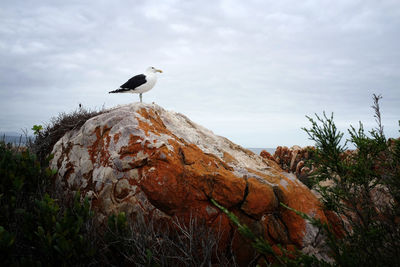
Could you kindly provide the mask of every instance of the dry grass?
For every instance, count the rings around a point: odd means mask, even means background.
[[[39,158],[42,164],[51,152],[55,144],[59,139],[63,137],[66,132],[73,130],[78,130],[89,119],[101,114],[105,112],[104,107],[97,111],[84,108],[85,107],[80,107],[80,108],[68,114],[64,112],[59,114],[57,117],[53,117],[48,124],[44,126],[44,129],[39,132],[34,140],[28,143],[28,145],[35,153]]]
[[[99,264],[111,265],[119,260],[121,265],[128,266],[237,266],[235,260],[230,251],[221,251],[218,246],[223,232],[222,228],[216,232],[202,222],[192,216],[187,224],[175,217],[172,227],[168,227],[162,226],[153,220],[147,220],[139,214],[135,221],[131,222],[128,227],[128,231],[123,233],[119,232],[114,229],[108,229],[108,233],[111,234],[111,241],[110,237],[104,241],[103,256],[97,259]]]

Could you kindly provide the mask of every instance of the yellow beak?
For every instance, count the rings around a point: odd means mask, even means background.
[[[163,71],[159,69],[157,69],[156,72],[158,72],[163,73]]]

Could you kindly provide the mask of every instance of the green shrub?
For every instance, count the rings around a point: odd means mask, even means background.
[[[49,175],[49,170],[42,170],[42,169],[34,154],[30,153],[30,151],[24,148],[16,148],[9,144],[5,144],[4,142],[0,142],[0,200],[2,204],[3,210],[2,214],[0,214],[0,224],[5,217],[9,216],[15,209],[15,208],[20,206],[20,203],[38,193],[40,193],[47,184]]]
[[[67,207],[62,213],[60,206],[47,194],[41,199],[36,201],[35,209],[32,215],[33,219],[25,222],[32,229],[25,234],[29,242],[36,250],[34,257],[51,265],[60,264],[70,265],[76,263],[82,264],[89,263],[96,251],[95,248],[90,247],[90,243],[87,239],[85,225],[91,217],[92,213],[87,198],[82,204],[80,201],[80,194],[76,193],[71,207]]]
[[[4,265],[54,265],[58,264],[65,265],[83,265],[90,262],[95,251],[88,239],[86,224],[90,221],[92,214],[88,200],[81,203],[79,199],[80,196],[78,192],[70,205],[60,207],[56,200],[47,195],[49,181],[54,172],[47,168],[42,168],[35,155],[26,148],[17,148],[0,141],[0,211],[0,259]]]
[[[25,148],[19,147],[15,147],[10,144],[6,144],[0,141],[0,235],[0,260],[5,263],[10,263],[14,261],[13,257],[17,257],[19,251],[19,247],[23,246],[24,230],[23,221],[27,213],[34,208],[34,199],[42,194],[49,180],[51,174],[51,170],[43,170],[37,160],[35,155]]]
[[[337,213],[346,236],[341,239],[337,239],[332,246],[333,255],[337,263],[342,266],[392,266],[400,264],[400,229],[399,225],[400,213],[399,199],[400,185],[400,143],[399,139],[388,140],[384,135],[379,104],[380,96],[373,95],[374,102],[373,106],[377,127],[366,133],[361,121],[358,128],[352,127],[348,130],[350,137],[345,144],[341,145],[343,134],[338,131],[333,121],[333,115],[329,119],[324,113],[323,117],[316,116],[316,120],[308,118],[312,125],[309,129],[304,128],[311,140],[315,141],[316,149],[312,164],[317,167],[312,176],[314,187],[320,194],[325,208]],[[346,145],[350,143],[355,147],[355,151],[348,151]],[[320,182],[330,180],[331,185],[325,185]]]

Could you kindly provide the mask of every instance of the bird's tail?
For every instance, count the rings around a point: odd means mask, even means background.
[[[127,90],[125,90],[121,88],[108,92],[111,93],[118,93],[126,91]]]

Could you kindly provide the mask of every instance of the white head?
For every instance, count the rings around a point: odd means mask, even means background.
[[[146,73],[157,73],[158,72],[162,73],[162,70],[157,69],[153,67],[149,67],[146,69]]]

